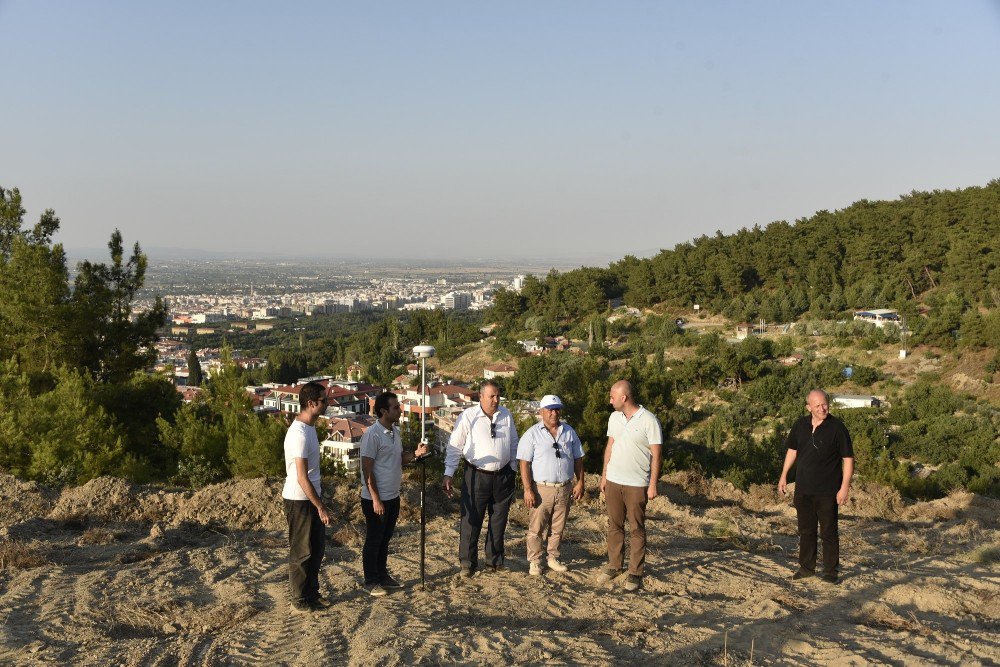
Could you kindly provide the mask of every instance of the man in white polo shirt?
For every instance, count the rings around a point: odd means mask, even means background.
[[[289,578],[292,612],[306,613],[328,607],[320,596],[318,577],[325,546],[325,526],[329,526],[330,518],[320,498],[320,454],[317,433],[314,426],[318,418],[327,408],[326,387],[316,382],[308,382],[299,391],[300,412],[287,430],[284,442],[284,455],[286,467],[286,479],[282,493],[285,512],[289,530]]]
[[[422,444],[413,452],[404,451],[398,426],[401,410],[397,395],[391,392],[384,392],[376,397],[372,410],[379,420],[365,431],[360,444],[362,476],[361,485],[361,503],[366,522],[366,534],[362,557],[365,589],[373,596],[385,596],[388,589],[399,589],[404,586],[390,575],[387,568],[388,547],[400,512],[400,494],[402,479],[402,465],[427,453],[427,446]]]
[[[662,432],[660,424],[654,415],[634,402],[632,384],[623,380],[612,385],[609,401],[616,411],[609,417],[607,442],[600,488],[605,496],[609,520],[607,533],[608,565],[598,576],[598,583],[606,583],[617,577],[623,566],[624,554],[624,523],[627,514],[630,530],[630,553],[627,579],[624,585],[625,590],[634,591],[641,587],[646,549],[645,514],[647,502],[657,496],[657,485],[662,459]]]
[[[574,429],[560,419],[563,405],[558,396],[547,395],[542,398],[540,409],[542,421],[528,429],[520,438],[517,451],[524,491],[524,502],[531,510],[526,541],[530,575],[542,575],[543,542],[546,532],[550,533],[547,541],[547,567],[554,572],[565,572],[568,568],[559,560],[562,535],[573,498],[579,500],[584,494],[584,477],[582,444]]]

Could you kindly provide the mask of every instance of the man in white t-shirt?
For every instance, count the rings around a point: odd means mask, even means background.
[[[609,418],[604,464],[600,487],[605,496],[609,520],[607,529],[608,565],[598,576],[598,583],[606,583],[617,577],[623,567],[624,553],[624,523],[627,514],[630,530],[630,553],[627,578],[623,587],[629,591],[639,590],[642,582],[646,546],[645,513],[647,502],[657,496],[657,485],[662,459],[662,432],[660,424],[654,415],[635,402],[631,384],[623,380],[613,384],[610,393],[610,402],[615,411]]]
[[[314,424],[327,408],[326,387],[316,382],[309,382],[301,387],[299,395],[300,412],[287,431],[284,442],[284,453],[286,468],[286,480],[282,491],[285,513],[289,529],[289,578],[292,612],[305,613],[329,607],[320,595],[318,577],[325,546],[325,527],[330,525],[330,517],[320,498],[321,491],[319,442]]]
[[[402,465],[426,454],[428,450],[427,444],[420,444],[413,453],[403,450],[398,422],[402,413],[397,394],[385,391],[376,397],[372,410],[379,420],[367,429],[361,439],[360,448],[362,474],[361,487],[361,503],[366,522],[366,534],[362,557],[365,589],[373,596],[384,596],[389,589],[400,589],[404,586],[389,574],[387,567],[388,548],[400,511],[400,494],[402,479]]]

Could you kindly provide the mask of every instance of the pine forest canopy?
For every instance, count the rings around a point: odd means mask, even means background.
[[[644,308],[662,302],[679,307],[697,304],[735,319],[789,322],[808,312],[824,316],[855,308],[893,308],[912,316],[922,299],[949,294],[968,305],[1000,306],[1000,179],[983,186],[953,191],[913,192],[895,201],[860,201],[836,212],[821,211],[794,224],[781,221],[727,235],[702,236],[645,260],[629,256],[605,268],[583,268],[565,273],[551,272],[543,281],[530,277],[520,295],[505,294],[498,300],[498,317],[501,321],[526,312],[557,319],[580,316],[602,309],[607,300],[623,297],[626,304]]]

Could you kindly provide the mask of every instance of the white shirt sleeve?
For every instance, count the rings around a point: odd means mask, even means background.
[[[516,460],[532,461],[534,452],[534,442],[531,436],[531,426],[519,440],[516,449]]]
[[[650,445],[662,445],[662,430],[658,419],[650,413],[650,419],[648,420],[647,431],[647,440]]]
[[[445,469],[444,476],[453,477],[460,462],[468,435],[471,421],[467,417],[468,411],[463,411],[456,422],[455,428],[451,435],[446,451],[445,460]]]
[[[307,442],[305,431],[300,428],[290,428],[286,433],[284,447],[287,454],[290,458],[299,458],[308,459]]]

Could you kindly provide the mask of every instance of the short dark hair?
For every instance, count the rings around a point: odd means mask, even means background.
[[[319,402],[320,399],[325,396],[327,390],[323,385],[315,381],[311,381],[302,386],[299,393],[299,400],[300,408],[306,408],[309,402]]]
[[[502,391],[500,385],[498,382],[492,379],[485,379],[480,385],[479,390],[482,391],[482,389],[488,386],[494,387],[499,395]]]
[[[386,391],[376,397],[373,408],[376,418],[381,418],[383,412],[388,411],[392,399],[399,399],[395,393]]]

